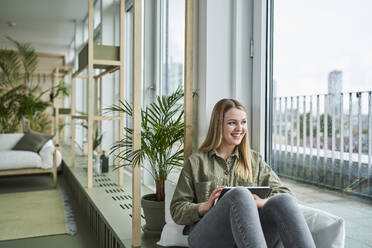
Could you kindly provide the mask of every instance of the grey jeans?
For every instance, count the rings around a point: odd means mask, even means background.
[[[315,247],[313,239],[303,216],[298,207],[296,200],[290,194],[278,194],[270,198],[266,203],[262,209],[258,209],[251,193],[245,187],[236,187],[225,194],[217,203],[199,222],[193,229],[189,235],[188,239],[190,247],[195,248],[201,247],[206,248],[225,248],[236,247],[241,248],[250,247],[254,248],[269,247],[275,247],[277,243],[281,240],[284,246],[291,248],[297,247],[302,248]]]

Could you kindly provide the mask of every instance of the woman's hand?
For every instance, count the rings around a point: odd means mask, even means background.
[[[217,188],[211,193],[211,194],[208,200],[209,201],[204,202],[199,205],[198,210],[199,216],[202,216],[208,212],[216,203],[220,195],[223,188],[227,186],[221,186]]]
[[[258,208],[262,208],[264,205],[268,200],[269,199],[263,199],[258,196],[255,194],[253,194],[253,197],[256,202],[256,204]]]

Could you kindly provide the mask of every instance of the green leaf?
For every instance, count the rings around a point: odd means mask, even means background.
[[[132,151],[133,133],[133,129],[128,126],[124,128],[125,134],[124,139],[114,143],[110,149],[110,154],[115,154],[119,160],[125,161],[124,166],[128,165],[135,166],[143,165],[145,160],[149,162],[149,168],[145,168],[152,176],[155,181],[162,179],[166,179],[169,173],[177,166],[182,166],[183,160],[184,125],[183,118],[183,105],[179,103],[183,97],[183,93],[182,89],[177,89],[174,93],[168,96],[158,96],[155,101],[141,110],[141,145],[140,149]],[[126,101],[105,109],[108,111],[122,112],[127,118],[132,119],[133,115],[133,110],[131,105]]]

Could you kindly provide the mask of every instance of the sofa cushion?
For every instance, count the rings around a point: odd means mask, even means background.
[[[345,224],[343,219],[339,217],[321,210],[300,205],[300,209],[302,212],[308,225],[317,248],[329,248],[344,247],[345,235]],[[157,244],[164,247],[171,246],[175,246],[188,247],[187,236],[183,235],[182,232],[184,226],[178,225],[174,222],[170,214],[170,205],[176,185],[170,181],[166,181],[165,186],[165,217],[166,223],[162,230],[161,237]],[[274,248],[279,248],[283,247],[282,241]]]
[[[0,134],[0,150],[12,150],[12,149],[17,143],[24,135],[24,133],[8,133],[4,134]]]
[[[39,152],[40,150],[48,140],[50,140],[53,136],[46,134],[42,134],[34,131],[30,130],[26,132],[24,136],[19,140],[12,150],[21,150],[26,151]]]
[[[41,167],[42,161],[41,162],[41,157],[36,153],[28,151],[20,151],[8,150],[6,151],[0,151],[0,170],[16,169]]]

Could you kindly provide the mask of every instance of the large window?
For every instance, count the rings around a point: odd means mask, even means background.
[[[163,95],[167,95],[174,91],[179,87],[183,87],[184,73],[184,53],[185,31],[185,0],[162,0],[160,13],[161,19],[160,26],[161,24],[160,33],[161,40],[160,53],[160,81],[161,85],[159,94]]]
[[[143,28],[144,32],[143,37],[143,59],[142,102],[143,106],[153,102],[155,99],[156,95],[168,95],[172,93],[179,87],[183,87],[184,73],[183,74],[184,62],[185,4],[185,0],[160,0],[156,1],[145,1],[144,6],[144,13]],[[154,189],[154,181],[150,174],[144,169],[142,180],[145,185]],[[144,167],[150,170],[150,166],[147,161],[144,161]],[[131,13],[128,11],[128,18],[131,18]],[[127,18],[127,23],[131,22]],[[132,46],[128,42],[127,45]],[[130,32],[128,26],[127,30]]]
[[[271,142],[271,163],[276,171],[281,175],[334,188],[351,191],[360,195],[372,197],[371,181],[372,171],[371,160],[372,120],[371,114],[372,104],[371,98],[372,82],[372,57],[370,46],[372,42],[372,34],[369,27],[372,20],[369,11],[372,7],[372,2],[363,0],[354,1],[340,0],[334,1],[280,0],[273,6],[272,45],[272,65],[271,96],[270,100],[272,111]]]

